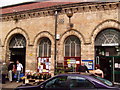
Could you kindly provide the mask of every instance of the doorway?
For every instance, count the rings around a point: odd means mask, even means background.
[[[23,66],[23,72],[25,72],[25,65],[26,61],[25,63],[26,59],[25,61],[26,55],[26,41],[24,36],[20,34],[17,34],[13,35],[13,37],[10,41],[9,46],[10,56],[10,60],[14,62],[16,65],[16,61],[19,60],[19,61]]]
[[[101,66],[101,70],[103,70],[104,74],[104,78],[111,81],[115,83],[115,82],[120,83],[120,77],[119,79],[120,73],[120,56],[97,56],[96,60],[96,64],[99,64]]]
[[[95,39],[95,64],[100,64],[101,68],[104,72],[105,74],[105,78],[111,81],[116,82],[120,82],[120,78],[117,77],[120,75],[120,31],[116,29],[112,28],[107,28],[105,29],[98,33],[98,34]]]
[[[14,62],[16,65],[16,61],[19,60],[19,61],[23,66],[23,72],[25,72],[25,58],[26,48],[10,48],[11,55],[10,56],[10,60]]]

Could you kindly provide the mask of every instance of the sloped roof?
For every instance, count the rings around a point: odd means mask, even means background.
[[[1,10],[1,14],[5,14],[10,13],[23,11],[30,10],[34,9],[43,8],[54,6],[64,4],[74,3],[72,2],[34,2],[32,3],[26,3],[18,5],[16,5],[5,7],[0,9]]]
[[[23,3],[15,5],[4,7],[0,9],[1,13],[0,11],[0,14],[4,14],[18,12],[30,10],[36,9],[49,7],[54,6],[68,4],[76,3],[83,2],[105,2],[109,1],[110,2],[120,1],[120,0],[44,0],[46,1],[43,0],[43,2],[31,2]]]

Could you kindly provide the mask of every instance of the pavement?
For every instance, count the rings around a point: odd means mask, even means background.
[[[13,90],[18,86],[24,83],[22,82],[17,83],[16,81],[11,82],[7,81],[6,82],[5,84],[0,84],[0,90]]]

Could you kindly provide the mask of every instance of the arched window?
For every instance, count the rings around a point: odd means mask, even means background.
[[[102,56],[100,55],[105,56],[119,56],[120,54],[120,32],[118,30],[114,29],[110,28],[112,29],[108,28],[110,29],[106,29],[100,32],[97,36],[95,40],[95,49],[96,51],[95,52],[96,56]]]
[[[114,29],[107,29],[98,34],[95,40],[95,46],[113,46],[120,45],[120,32]]]
[[[50,57],[51,55],[51,43],[49,39],[47,38],[42,38],[39,44],[39,57]]]
[[[65,41],[64,47],[65,49],[65,54],[64,52],[65,57],[80,57],[81,53],[80,54],[81,50],[80,43],[79,37],[78,39],[76,36],[69,36]]]
[[[9,46],[9,48],[25,48],[26,46],[26,41],[23,35],[19,34],[16,34],[11,40]]]

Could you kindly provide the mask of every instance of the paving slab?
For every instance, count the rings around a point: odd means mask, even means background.
[[[0,86],[0,90],[13,90],[18,86],[24,83],[22,82],[20,82],[18,83],[14,81],[12,82],[7,81],[5,84],[1,84]]]

